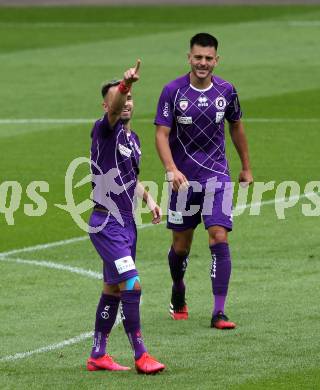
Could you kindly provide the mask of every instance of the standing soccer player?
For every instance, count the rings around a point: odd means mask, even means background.
[[[104,280],[103,291],[97,308],[95,326],[93,347],[86,366],[89,371],[103,370],[118,371],[129,370],[130,368],[119,365],[105,352],[111,330],[115,322],[120,302],[124,328],[134,352],[135,366],[138,372],[148,374],[158,373],[166,367],[148,354],[141,333],[139,308],[141,292],[140,279],[135,265],[136,243],[136,227],[133,214],[135,193],[146,201],[153,215],[153,223],[158,224],[161,219],[161,211],[152,198],[138,181],[139,163],[141,154],[138,136],[131,129],[130,122],[133,112],[133,101],[131,91],[131,85],[139,79],[138,71],[140,64],[139,59],[136,66],[124,72],[124,79],[106,84],[102,87],[103,105],[105,113],[102,119],[98,120],[95,124],[92,131],[91,164],[94,200],[95,204],[90,220],[90,237],[93,244],[103,261],[103,276]]]
[[[232,84],[212,74],[219,58],[217,54],[218,40],[208,33],[200,33],[191,38],[188,58],[191,69],[189,73],[168,83],[164,88],[160,97],[155,121],[157,150],[167,173],[167,180],[171,182],[172,190],[168,212],[167,227],[172,230],[173,241],[168,256],[171,275],[173,281],[170,314],[174,320],[188,319],[188,311],[185,298],[185,285],[183,280],[186,269],[194,231],[202,217],[209,236],[209,246],[212,259],[211,276],[214,299],[211,327],[221,329],[231,329],[236,327],[235,323],[231,322],[225,314],[225,304],[231,271],[231,260],[228,242],[228,232],[232,230],[232,190],[225,150],[224,119],[229,122],[230,134],[241,161],[242,169],[239,175],[239,182],[252,183],[253,179],[250,167],[247,143],[241,118],[242,115],[236,90]],[[191,212],[196,205],[197,209]]]

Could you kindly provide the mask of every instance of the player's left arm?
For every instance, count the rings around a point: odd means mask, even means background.
[[[253,177],[250,165],[249,153],[248,149],[248,145],[243,124],[241,120],[229,122],[229,129],[231,138],[234,145],[238,153],[242,165],[242,169],[239,175],[239,182],[250,184],[253,182]]]
[[[149,192],[145,189],[143,185],[138,180],[137,184],[136,191],[137,196],[142,199],[146,203],[152,214],[152,223],[155,224],[159,224],[161,221],[162,215],[162,211],[160,207],[156,203]]]

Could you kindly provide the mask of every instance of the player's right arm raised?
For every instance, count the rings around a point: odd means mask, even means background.
[[[127,100],[127,96],[133,83],[139,80],[139,74],[138,74],[141,62],[142,60],[138,59],[135,67],[129,69],[124,73],[124,77],[116,91],[109,108],[108,113],[108,121],[112,128],[119,119],[122,111],[124,107]]]
[[[156,125],[156,145],[158,153],[167,173],[167,180],[172,183],[173,189],[174,191],[178,191],[178,190],[181,185],[187,187],[189,184],[187,178],[177,168],[174,162],[169,144],[169,140],[170,128],[160,125]]]

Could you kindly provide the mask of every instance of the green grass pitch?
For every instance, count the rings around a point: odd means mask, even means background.
[[[0,213],[0,252],[65,240],[86,235],[75,224],[68,213],[55,207],[56,203],[64,203],[64,177],[68,164],[76,157],[89,155],[91,124],[4,123],[3,119],[61,119],[98,118],[101,114],[99,89],[102,81],[121,76],[124,70],[141,57],[141,79],[134,89],[136,109],[133,125],[141,138],[143,154],[141,179],[162,182],[163,170],[155,152],[153,119],[156,103],[163,84],[189,70],[186,60],[189,37],[200,31],[209,31],[219,38],[221,61],[215,73],[235,83],[240,95],[256,181],[296,181],[303,191],[306,182],[319,180],[320,120],[319,102],[320,84],[319,70],[320,6],[263,7],[199,7],[75,8],[0,8],[0,181],[19,181],[23,190],[20,206],[14,214],[15,225],[9,226]],[[170,295],[170,279],[166,259],[171,236],[164,225],[139,230],[137,261],[144,292],[141,310],[144,337],[150,352],[166,364],[168,369],[160,375],[149,377],[139,376],[134,373],[87,372],[84,365],[92,344],[89,337],[73,344],[47,351],[49,347],[92,331],[96,305],[102,284],[93,276],[67,271],[66,266],[101,272],[100,260],[87,239],[41,249],[17,252],[0,259],[1,288],[0,301],[0,389],[64,389],[245,389],[320,389],[319,322],[320,226],[318,217],[304,217],[300,206],[308,201],[301,199],[296,206],[286,211],[286,220],[277,220],[273,203],[263,206],[261,216],[250,216],[248,210],[235,219],[235,226],[230,238],[233,261],[233,271],[226,313],[239,324],[233,332],[219,332],[209,328],[212,301],[209,274],[210,259],[205,229],[197,229],[186,279],[190,321],[175,323],[169,319],[167,311]],[[49,192],[44,194],[49,208],[42,217],[27,217],[24,212],[24,204],[31,203],[26,194],[27,185],[36,179],[49,182]],[[121,363],[132,366],[132,354],[121,324],[112,333],[109,350]],[[233,179],[237,178],[239,161],[227,135],[227,148]],[[86,199],[90,189],[84,185],[76,194],[78,201]],[[45,261],[62,265],[62,269],[43,267]],[[276,191],[269,191],[262,200],[273,200]],[[26,352],[42,348],[46,351],[25,356]],[[17,353],[25,354],[13,360],[3,360]]]

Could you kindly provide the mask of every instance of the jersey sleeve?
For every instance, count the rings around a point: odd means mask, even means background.
[[[226,110],[225,117],[226,118],[228,122],[233,122],[237,121],[242,117],[242,113],[239,101],[237,92],[234,86],[232,86],[230,101],[228,105]]]
[[[154,122],[155,125],[158,125],[165,126],[169,128],[173,127],[172,126],[173,120],[173,106],[171,98],[169,92],[168,87],[164,87],[160,96],[158,103],[156,116]]]

